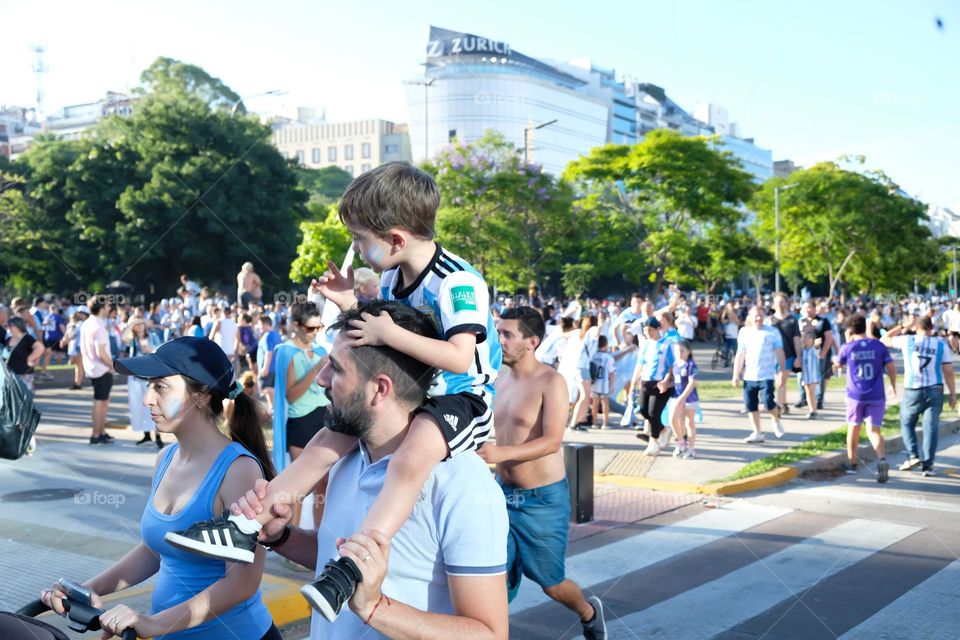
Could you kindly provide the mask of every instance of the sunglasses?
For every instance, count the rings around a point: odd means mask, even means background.
[[[312,326],[304,325],[300,325],[302,329],[303,329],[305,333],[312,333],[317,331],[322,328],[322,325],[316,325]]]

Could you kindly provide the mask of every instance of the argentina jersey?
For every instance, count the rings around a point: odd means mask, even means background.
[[[934,336],[926,336],[904,335],[894,337],[891,344],[896,348],[901,349],[903,354],[905,379],[904,384],[905,388],[915,389],[943,384],[942,364],[947,363],[952,363],[952,356],[944,341]]]
[[[490,402],[494,395],[494,382],[502,362],[502,352],[490,308],[487,286],[482,276],[470,264],[453,254],[444,250],[437,243],[435,253],[427,267],[412,284],[403,283],[399,267],[383,272],[380,280],[381,298],[400,302],[431,316],[439,327],[442,339],[447,340],[453,335],[466,332],[476,335],[477,342],[474,360],[467,373],[440,372],[428,392],[431,398],[467,392],[486,397]]]

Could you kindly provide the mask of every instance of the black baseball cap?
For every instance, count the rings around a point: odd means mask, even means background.
[[[190,337],[181,337],[162,344],[155,352],[140,356],[115,360],[114,367],[118,373],[142,378],[158,378],[176,375],[184,375],[229,397],[235,386],[240,387],[234,380],[234,369],[228,358],[218,344],[206,338]]]

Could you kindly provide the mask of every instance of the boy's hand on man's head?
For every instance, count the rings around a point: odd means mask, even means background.
[[[389,334],[396,326],[388,312],[384,310],[377,316],[365,312],[361,314],[361,319],[355,319],[350,322],[351,329],[344,332],[345,336],[351,340],[350,345],[354,347],[367,346],[388,346]]]

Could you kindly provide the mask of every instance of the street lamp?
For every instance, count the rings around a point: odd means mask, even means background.
[[[429,159],[429,140],[428,117],[428,89],[433,84],[437,77],[432,77],[428,79],[408,81],[405,83],[411,85],[422,85],[424,88],[424,135],[425,139],[424,146],[424,160]]]
[[[557,118],[552,120],[535,126],[527,126],[524,130],[524,160],[527,165],[531,163],[529,139],[530,132],[536,130],[544,128],[558,122]]]
[[[775,203],[775,292],[780,292],[780,235],[779,212],[779,195],[781,190],[785,191],[794,187],[798,186],[798,183],[793,183],[786,185],[774,187]]]
[[[257,97],[268,96],[286,95],[287,92],[282,90],[272,90],[242,97],[233,103],[230,112],[231,117],[235,116],[239,107],[245,99],[249,99]]]

